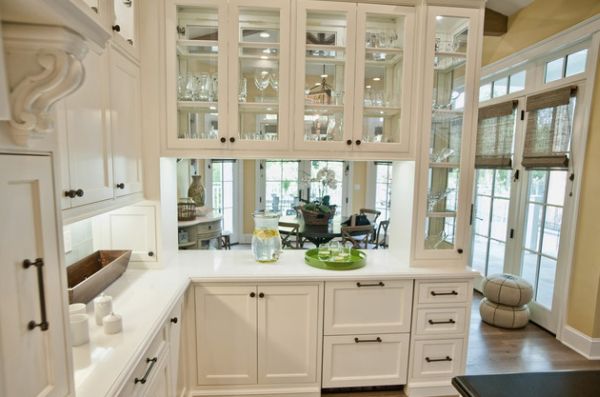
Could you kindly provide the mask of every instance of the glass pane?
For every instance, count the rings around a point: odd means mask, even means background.
[[[488,236],[490,223],[489,223],[491,200],[489,197],[483,196],[477,196],[475,206],[475,221],[474,219],[475,227],[475,233],[484,236]]]
[[[306,29],[306,40],[305,81],[304,88],[306,105],[304,118],[305,130],[305,140],[330,141],[340,141],[343,137],[343,113],[345,66],[345,55],[347,16],[345,12],[313,11],[308,10],[307,14]]]
[[[495,181],[495,187],[494,194],[496,197],[509,198],[510,196],[511,183],[512,171],[503,169],[501,170],[496,170]]]
[[[493,97],[496,98],[496,97],[506,95],[508,91],[508,77],[504,77],[504,78],[494,81],[493,86]]]
[[[460,160],[460,142],[462,131],[462,113],[458,114],[452,111],[434,110],[432,118],[431,136],[430,147],[430,161],[437,163],[458,163]]]
[[[233,227],[233,209],[231,208],[225,208],[223,211],[223,230],[226,231],[230,232],[234,230]]]
[[[497,240],[501,241],[505,241],[506,239],[508,224],[509,200],[500,198],[495,198],[493,201],[492,222],[491,233],[491,237]]]
[[[365,68],[363,97],[365,106],[363,120],[363,140],[367,142],[400,142],[400,105],[402,93],[403,50],[404,44],[404,16],[395,16],[374,14],[368,13],[366,17],[365,58]]]
[[[557,80],[561,79],[563,76],[563,72],[564,58],[559,58],[546,64],[546,68],[545,81],[546,83]]]
[[[281,180],[282,176],[282,169],[281,162],[277,161],[267,161],[266,164],[266,171],[265,176],[267,181],[277,181]]]
[[[443,249],[454,249],[454,218],[442,217],[428,217],[425,221],[425,249],[434,249],[438,250]]]
[[[488,275],[502,273],[504,272],[504,270],[505,243],[494,241],[496,240],[490,240],[489,254],[488,265]]]
[[[565,193],[567,177],[567,171],[550,171],[549,181],[547,203],[553,205],[562,206],[564,202]]]
[[[525,236],[524,245],[526,248],[536,252],[538,252],[540,239],[541,237],[543,222],[542,215],[543,217],[543,206],[538,204],[530,204],[528,205],[525,229]]]
[[[510,80],[509,93],[511,93],[523,90],[525,87],[525,82],[526,72],[524,71],[520,71],[520,72],[510,75]]]
[[[492,83],[490,82],[480,86],[479,97],[479,101],[482,102],[491,99],[492,89]]]
[[[278,140],[278,120],[277,107],[275,106],[271,107],[250,109],[246,110],[244,104],[239,107],[240,111],[239,116],[240,138],[247,140],[255,140],[274,141]],[[273,113],[264,113],[264,111],[269,112]]]
[[[232,182],[224,182],[223,185],[223,204],[224,208],[231,208],[233,205],[233,186]]]
[[[213,140],[218,138],[218,117],[220,105],[218,95],[219,78],[218,63],[219,48],[218,43],[218,14],[216,8],[178,6],[177,11],[179,37],[177,43],[177,66],[178,138],[183,139],[205,139]]]
[[[455,168],[431,168],[430,171],[428,200],[428,212],[452,212],[456,211],[457,205],[458,177],[459,170]]]
[[[476,193],[479,195],[486,195],[490,196],[492,195],[494,171],[490,169],[476,169],[477,176],[476,185]]]
[[[547,181],[548,171],[536,170],[529,172],[529,190],[528,197],[529,201],[533,202],[542,203],[545,201],[545,193],[546,185]]]
[[[531,252],[527,251],[523,251],[522,257],[522,261],[521,276],[527,281],[535,288],[536,282],[537,265],[538,257],[537,255]]]
[[[574,53],[567,56],[567,61],[566,74],[565,78],[579,73],[584,73],[587,59],[587,48],[582,50]]]
[[[299,169],[299,162],[297,161],[286,161],[282,162],[282,178],[285,180],[295,181],[297,182],[298,181]]]
[[[136,1],[128,1],[118,0],[113,2],[114,12],[114,23],[119,26],[118,34],[130,44],[133,45],[136,39],[135,34],[135,13]]]
[[[321,199],[326,195],[330,195],[330,203],[337,206],[336,215],[340,215],[343,201],[343,188],[342,184],[343,178],[343,172],[344,166],[342,161],[311,161],[310,190],[310,200],[312,201]],[[326,169],[333,171],[333,178],[328,178],[323,171]]]
[[[557,262],[555,260],[544,257],[541,257],[538,282],[535,301],[549,309],[552,307],[553,292],[554,288]]]
[[[563,210],[560,208],[549,206],[546,209],[543,240],[542,245],[542,253],[557,259],[558,256],[559,244]]]
[[[486,265],[487,253],[487,245],[488,239],[481,236],[475,235],[474,238],[472,258],[472,262],[471,265],[473,269],[479,271],[482,275],[486,275],[485,269]]]

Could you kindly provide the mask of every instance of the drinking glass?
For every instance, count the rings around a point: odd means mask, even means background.
[[[196,76],[191,75],[187,77],[187,82],[185,88],[185,99],[188,100],[193,101],[197,99],[198,89],[198,81],[196,77]]]
[[[334,258],[340,255],[340,243],[336,241],[332,241],[330,242],[329,243],[329,248],[331,257]]]
[[[277,74],[273,72],[273,73],[270,74],[270,84],[275,91],[278,92],[279,84],[279,80]]]
[[[264,102],[264,91],[268,87],[270,80],[270,74],[267,70],[263,70],[261,71],[256,71],[255,74],[254,79],[256,88],[260,91],[261,96],[260,98],[260,102]]]
[[[319,260],[324,261],[329,259],[330,257],[330,249],[328,245],[329,244],[323,244],[319,246],[318,249],[317,253]]]
[[[212,81],[209,75],[205,73],[201,73],[197,78],[197,100],[202,101],[210,101],[212,96]]]
[[[339,255],[342,259],[346,261],[350,258],[351,250],[351,246],[349,245],[342,244],[340,248],[340,252]]]
[[[240,90],[238,98],[239,102],[246,102],[248,93],[247,80],[246,78],[242,78],[240,81]]]

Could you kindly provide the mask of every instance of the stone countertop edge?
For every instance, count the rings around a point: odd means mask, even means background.
[[[348,271],[335,271],[312,268],[304,263],[303,251],[285,251],[278,262],[271,264],[256,263],[249,250],[233,251],[185,251],[178,253],[164,268],[148,270],[128,269],[121,278],[107,288],[104,293],[113,297],[113,311],[123,316],[124,332],[114,335],[104,335],[102,327],[95,324],[92,301],[87,306],[90,328],[90,343],[72,348],[75,373],[75,388],[77,396],[100,397],[116,395],[145,352],[168,315],[192,282],[316,282],[404,278],[423,279],[468,279],[476,277],[479,273],[469,268],[413,267],[394,264],[400,262],[390,251],[370,251],[366,267]]]

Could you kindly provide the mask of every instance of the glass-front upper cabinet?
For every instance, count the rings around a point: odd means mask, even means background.
[[[324,1],[305,1],[299,0],[297,10],[296,54],[295,61],[296,72],[295,101],[296,106],[295,125],[295,147],[314,150],[333,150],[353,144],[352,138],[353,106],[352,94],[354,89],[355,63],[356,4]]]
[[[113,0],[113,18],[112,29],[114,33],[115,41],[122,46],[129,52],[136,57],[139,57],[138,36],[138,31],[137,2],[142,0]],[[96,4],[104,0],[95,0]],[[91,0],[85,0],[89,2]]]
[[[230,37],[229,52],[229,81],[231,85],[229,95],[229,123],[231,148],[240,149],[251,149],[287,147],[289,132],[289,115],[291,95],[290,84],[290,0],[273,0],[266,2],[262,0],[231,0],[229,4]]]
[[[478,76],[476,70],[477,40],[481,11],[477,9],[456,9],[431,6],[428,11],[426,69],[423,109],[431,109],[424,112],[424,131],[421,157],[419,203],[419,221],[417,225],[415,259],[455,259],[460,262],[466,257],[465,252],[468,236],[471,201],[472,172],[474,160],[469,144],[475,139],[476,119],[476,107],[475,88]]]
[[[167,143],[170,148],[201,148],[206,149],[223,148],[227,146],[227,62],[227,3],[216,0],[206,0],[199,3],[174,1],[168,0],[166,9],[167,55],[167,121],[169,130]]]
[[[412,74],[413,52],[414,8],[391,6],[359,4],[357,17],[356,64],[354,126],[354,145],[361,150],[370,151],[389,151],[406,152],[410,150],[410,115]]]

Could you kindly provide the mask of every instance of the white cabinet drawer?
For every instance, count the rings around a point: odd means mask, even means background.
[[[457,282],[422,282],[418,283],[418,304],[452,303],[466,303],[470,297],[469,283],[466,281],[459,281]]]
[[[416,335],[421,336],[447,334],[465,334],[466,318],[466,308],[462,307],[457,308],[438,308],[418,309],[416,317]]]
[[[149,379],[153,378],[153,373],[160,368],[164,367],[163,361],[167,360],[166,347],[166,328],[162,327],[159,332],[155,337],[135,368],[127,380],[123,388],[119,394],[119,397],[125,397],[142,396],[146,394],[146,385]]]
[[[463,368],[463,339],[455,339],[453,340],[444,340],[416,341],[414,345],[414,353],[412,365],[412,378],[423,378],[442,377],[449,378],[462,372]]]
[[[407,379],[407,369],[409,345],[409,334],[375,334],[371,335],[324,336],[323,357],[323,377],[322,384],[323,388],[332,387],[349,387],[405,384]]]
[[[325,292],[325,306],[324,329],[325,335],[339,335],[410,332],[413,280],[386,280],[384,281],[370,281],[338,282],[326,283]]]

